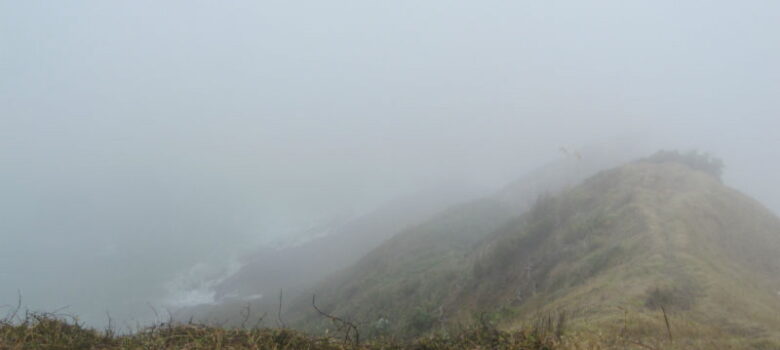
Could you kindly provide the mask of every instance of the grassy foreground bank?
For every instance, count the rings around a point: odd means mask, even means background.
[[[192,324],[166,323],[145,328],[131,334],[120,335],[109,329],[100,331],[82,326],[76,319],[43,313],[28,313],[23,317],[3,320],[0,324],[0,349],[26,350],[39,349],[106,349],[176,349],[203,350],[223,349],[334,350],[413,349],[417,350],[438,349],[486,349],[517,350],[555,349],[557,340],[554,333],[524,331],[508,332],[499,330],[487,324],[466,327],[457,334],[449,335],[440,334],[409,341],[401,341],[388,337],[361,342],[357,336],[341,333],[330,336],[312,336],[292,329],[274,328],[231,329]]]

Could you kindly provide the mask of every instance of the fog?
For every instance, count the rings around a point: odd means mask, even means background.
[[[545,164],[562,158],[561,147],[572,149],[627,139],[647,149],[698,149],[720,156],[726,164],[724,181],[780,213],[779,163],[780,91],[780,3],[773,1],[595,1],[501,1],[479,2],[451,1],[219,1],[76,1],[0,1],[0,305],[14,305],[20,292],[27,308],[45,310],[65,309],[93,325],[103,325],[108,313],[125,324],[149,321],[151,309],[176,303],[176,287],[221,275],[258,246],[292,244],[314,224],[357,217],[391,200],[433,188],[469,188],[488,193]]]

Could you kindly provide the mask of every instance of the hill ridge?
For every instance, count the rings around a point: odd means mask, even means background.
[[[525,214],[495,215],[504,221],[487,219],[478,202],[453,215],[459,220],[432,221],[395,238],[362,259],[360,263],[317,287],[318,298],[332,311],[369,323],[380,317],[392,320],[395,330],[417,335],[442,329],[474,317],[474,313],[489,311],[506,327],[516,327],[541,312],[555,312],[562,309],[574,310],[572,329],[620,329],[621,321],[617,308],[630,309],[641,319],[662,307],[686,322],[690,340],[701,334],[725,334],[722,339],[757,337],[778,341],[780,322],[773,316],[780,313],[780,262],[776,257],[780,249],[780,220],[756,201],[723,185],[715,174],[675,161],[650,160],[642,160],[604,171],[555,196],[542,196]],[[299,312],[302,327],[318,330],[318,321],[293,306],[292,312]],[[426,236],[439,229],[438,236]]]

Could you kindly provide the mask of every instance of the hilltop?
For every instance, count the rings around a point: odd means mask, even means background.
[[[585,334],[601,343],[624,341],[688,348],[779,346],[780,336],[780,220],[759,203],[722,183],[719,178],[721,164],[706,157],[664,153],[602,172],[557,195],[540,196],[530,210],[520,214],[493,197],[452,208],[432,220],[409,229],[380,246],[351,267],[330,278],[314,288],[320,308],[362,324],[371,335],[404,334],[411,337],[450,331],[459,324],[484,316],[506,329],[517,329],[544,316],[565,319],[570,335]],[[300,298],[288,311],[302,328],[320,332],[330,325],[311,311],[311,298]]]

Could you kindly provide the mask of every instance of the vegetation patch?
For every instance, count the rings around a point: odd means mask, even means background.
[[[337,336],[311,336],[304,333],[288,329],[257,328],[249,329],[229,329],[192,324],[166,323],[147,328],[130,335],[117,335],[111,330],[99,331],[82,326],[73,318],[66,318],[51,314],[28,313],[22,320],[12,321],[9,317],[0,322],[0,349],[29,350],[57,350],[86,349],[103,350],[148,349],[170,350],[177,349],[200,350],[230,349],[234,350],[257,349],[292,350],[395,350],[410,349],[417,350],[472,349],[527,350],[555,349],[558,340],[551,334],[526,331],[509,332],[500,330],[488,323],[467,327],[454,334],[438,333],[408,341],[399,341],[391,337],[380,337],[361,343],[352,338],[344,338]]]
[[[707,153],[701,153],[697,151],[690,151],[685,153],[681,153],[678,151],[660,151],[650,156],[642,159],[639,161],[651,162],[655,163],[674,162],[686,165],[695,170],[702,171],[720,179],[721,177],[724,165],[722,160],[712,156]]]

